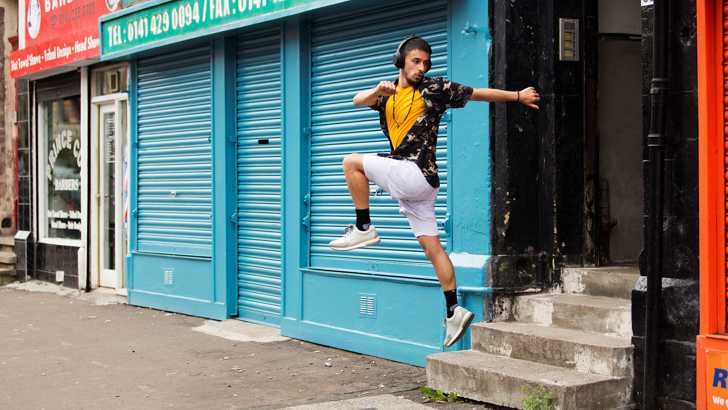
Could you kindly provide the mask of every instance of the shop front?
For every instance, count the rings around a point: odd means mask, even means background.
[[[354,93],[398,74],[390,59],[400,41],[414,32],[433,45],[431,76],[444,76],[469,85],[487,87],[489,45],[487,5],[480,1],[382,1],[302,0],[289,2],[174,0],[142,3],[100,19],[102,61],[127,61],[130,66],[129,111],[130,164],[129,303],[218,319],[231,317],[280,327],[284,335],[422,365],[427,354],[442,350],[444,300],[435,275],[392,197],[371,187],[372,216],[382,237],[381,245],[345,253],[335,252],[326,245],[352,221],[353,211],[341,167],[344,154],[389,151],[375,112],[352,106]],[[470,309],[483,316],[486,268],[490,250],[489,117],[487,104],[473,104],[445,115],[439,129],[438,162],[442,183],[436,207],[441,237],[456,266],[461,296]]]
[[[697,398],[696,407],[700,409],[712,409],[725,408],[728,400],[728,335],[726,331],[726,290],[728,283],[726,272],[726,231],[728,212],[725,192],[728,185],[727,161],[728,127],[725,99],[728,75],[725,51],[728,47],[728,41],[725,37],[725,23],[728,19],[727,2],[716,0],[698,1],[698,41],[700,148],[700,332],[697,338],[696,358],[697,364]]]
[[[123,224],[114,222],[121,216],[121,208],[109,208],[109,193],[118,191],[121,198],[123,189],[121,174],[114,176],[102,171],[111,158],[102,156],[102,145],[109,145],[112,138],[126,131],[108,127],[108,116],[99,116],[99,101],[125,101],[126,64],[113,68],[124,79],[116,78],[116,91],[109,88],[109,68],[97,63],[100,49],[97,20],[102,15],[118,8],[118,3],[102,0],[87,0],[73,3],[29,2],[20,4],[25,8],[19,15],[18,50],[10,55],[11,76],[29,81],[29,117],[27,129],[19,133],[29,135],[28,153],[30,178],[22,182],[20,203],[30,203],[21,219],[29,222],[19,236],[26,244],[23,260],[30,276],[37,279],[61,283],[69,287],[86,289],[103,286],[119,289],[125,288],[123,266],[114,271],[115,280],[105,280],[108,275],[97,261],[109,242],[109,235],[123,237]],[[101,228],[99,217],[114,221]],[[124,162],[123,152],[110,161]]]

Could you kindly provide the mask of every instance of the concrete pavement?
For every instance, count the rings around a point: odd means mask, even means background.
[[[86,294],[41,283],[20,286],[35,292],[0,286],[0,408],[21,409],[240,409],[244,408],[267,409],[294,407],[298,409],[401,409],[438,408],[457,409],[488,408],[476,403],[425,403],[418,390],[426,381],[424,369],[367,356],[280,337],[277,330],[237,321],[219,322],[122,304],[123,298],[102,293]]]

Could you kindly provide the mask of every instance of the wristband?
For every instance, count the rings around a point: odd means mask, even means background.
[[[517,101],[515,102],[520,102],[520,94],[518,90],[516,91],[517,93]]]

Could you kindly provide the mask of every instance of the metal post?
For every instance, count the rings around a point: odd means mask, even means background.
[[[668,88],[667,67],[668,1],[662,0],[654,0],[653,66],[653,73],[650,90],[650,129],[647,142],[648,158],[648,219],[646,237],[647,265],[647,282],[645,324],[643,383],[643,392],[642,409],[656,409],[656,384],[659,349],[660,307],[662,284],[662,245],[663,241],[662,232],[664,179],[663,177],[664,163],[665,101]]]

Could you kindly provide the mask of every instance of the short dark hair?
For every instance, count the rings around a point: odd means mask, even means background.
[[[415,50],[420,50],[432,55],[432,50],[428,42],[421,38],[417,37],[407,41],[403,49],[403,57],[406,57],[410,51]]]

